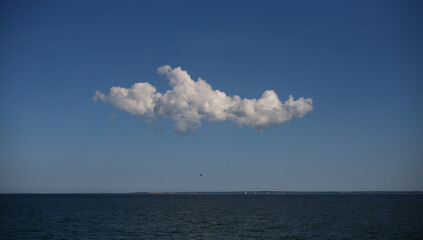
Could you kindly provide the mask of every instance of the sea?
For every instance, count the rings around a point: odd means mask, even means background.
[[[423,194],[0,194],[0,239],[423,239]]]

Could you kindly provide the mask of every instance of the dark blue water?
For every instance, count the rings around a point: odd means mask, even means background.
[[[171,239],[423,239],[423,195],[391,195],[387,194],[349,195],[333,194],[291,195],[124,195],[0,195],[0,239]]]

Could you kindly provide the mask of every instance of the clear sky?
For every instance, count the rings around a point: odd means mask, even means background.
[[[423,190],[423,96],[423,3],[419,1],[122,1],[17,1],[0,2],[0,192],[100,192],[273,190],[299,191],[356,190]],[[314,109],[303,117],[269,127],[260,132],[248,126],[240,126],[233,121],[215,122],[203,121],[201,127],[183,136],[173,133],[173,120],[158,117],[159,123],[150,123],[145,117],[136,117],[109,104],[93,100],[96,89],[107,94],[113,86],[129,88],[136,82],[148,82],[163,93],[171,88],[167,79],[157,74],[157,68],[164,65],[183,68],[196,80],[201,77],[215,89],[244,98],[260,98],[264,91],[273,90],[284,103],[291,93],[295,98],[312,98]]]

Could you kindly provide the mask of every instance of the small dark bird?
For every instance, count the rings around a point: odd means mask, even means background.
[[[203,174],[200,174],[200,176],[203,176]]]

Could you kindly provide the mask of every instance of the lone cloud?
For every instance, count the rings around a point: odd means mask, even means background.
[[[265,91],[259,99],[241,99],[238,95],[230,96],[223,92],[218,90],[213,90],[210,84],[200,78],[196,81],[192,80],[189,74],[179,67],[172,69],[168,64],[157,69],[158,74],[165,75],[169,79],[172,89],[163,93],[157,92],[155,87],[146,82],[135,83],[131,88],[112,87],[107,95],[97,90],[93,99],[96,101],[100,100],[110,104],[133,115],[146,117],[151,119],[155,119],[159,116],[175,120],[174,129],[175,133],[182,135],[192,131],[201,126],[201,120],[205,119],[212,122],[230,120],[240,125],[247,125],[261,131],[270,126],[287,122],[292,118],[301,118],[313,109],[311,98],[300,98],[296,100],[290,95],[288,99],[283,104],[279,99],[276,93],[272,90]]]

